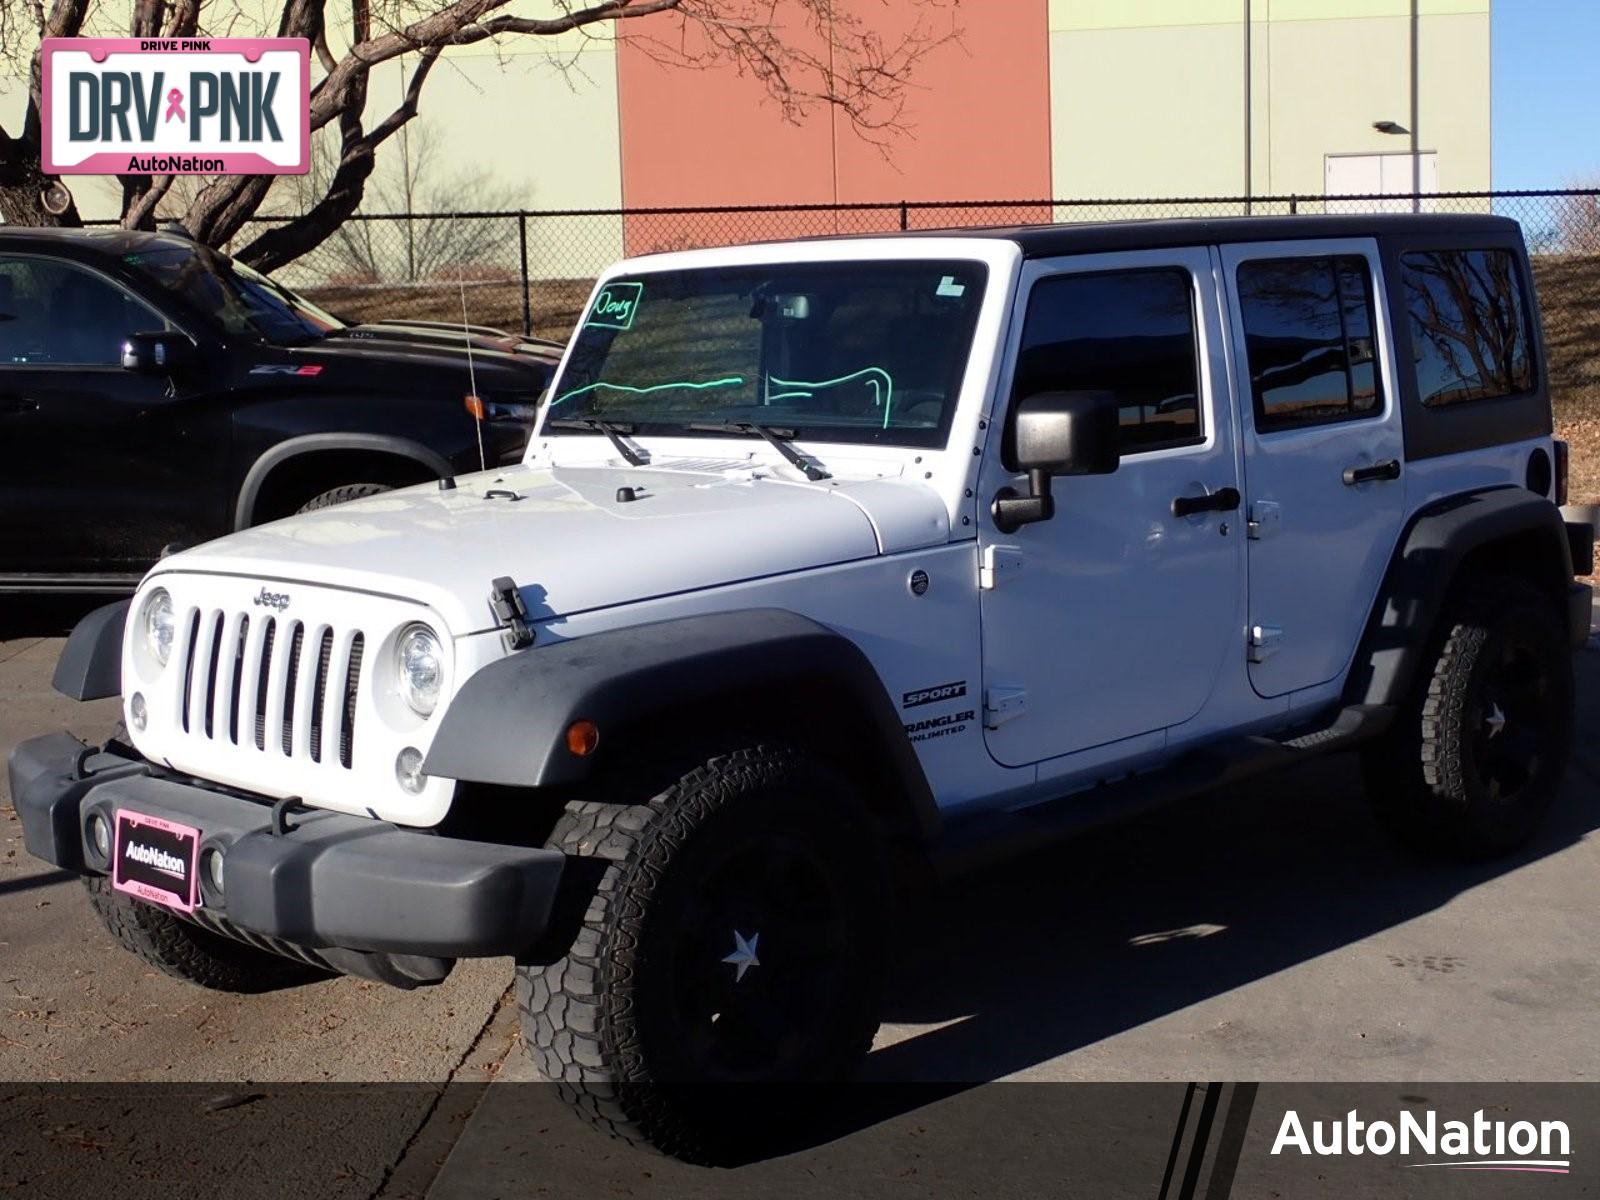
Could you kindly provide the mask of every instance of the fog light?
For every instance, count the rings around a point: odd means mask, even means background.
[[[109,859],[112,847],[110,826],[101,814],[95,813],[89,819],[89,831],[93,846],[97,854],[103,859]]]
[[[423,755],[417,748],[407,747],[401,751],[397,757],[395,768],[397,780],[402,789],[411,795],[419,794],[427,784],[428,778],[422,771]]]
[[[145,730],[148,720],[147,703],[141,692],[135,692],[130,699],[129,706],[130,721],[135,730],[141,732]]]
[[[204,855],[204,862],[207,878],[213,890],[220,896],[224,890],[224,857],[222,851],[214,847],[208,849]]]

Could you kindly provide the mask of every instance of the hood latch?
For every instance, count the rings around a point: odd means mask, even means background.
[[[528,612],[517,585],[512,577],[498,577],[493,580],[489,603],[497,624],[503,627],[502,642],[508,651],[518,651],[533,645],[535,636],[528,623]]]

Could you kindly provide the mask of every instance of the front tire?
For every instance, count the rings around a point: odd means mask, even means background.
[[[389,485],[370,482],[343,485],[326,490],[306,501],[295,510],[297,514],[320,510],[392,490]]]
[[[114,890],[108,877],[95,875],[83,877],[91,906],[105,928],[122,947],[166,974],[208,989],[227,993],[256,994],[320,980],[329,976],[310,966],[238,942],[195,925],[157,907],[130,898]]]
[[[1505,854],[1525,844],[1549,810],[1560,788],[1572,742],[1574,690],[1571,656],[1561,615],[1545,595],[1522,580],[1489,577],[1464,586],[1447,613],[1445,630],[1420,689],[1390,737],[1368,749],[1362,757],[1367,788],[1380,818],[1404,844],[1427,855],[1477,861]]]
[[[795,750],[761,745],[713,758],[643,804],[570,803],[547,843],[569,854],[609,859],[571,950],[555,964],[518,967],[518,998],[525,1042],[543,1075],[558,1082],[582,1115],[614,1136],[692,1160],[719,1161],[775,1120],[746,1090],[720,1084],[830,1082],[848,1078],[866,1055],[878,1026],[884,981],[887,883],[880,841],[847,779]]]

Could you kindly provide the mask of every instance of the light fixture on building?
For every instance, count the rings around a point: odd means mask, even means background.
[[[1372,123],[1372,128],[1381,134],[1405,134],[1409,132],[1405,127],[1392,120],[1380,120]]]

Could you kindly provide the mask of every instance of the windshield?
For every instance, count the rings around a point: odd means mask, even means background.
[[[878,261],[711,268],[643,274],[611,280],[598,291],[575,337],[571,353],[547,410],[551,420],[599,417],[639,433],[681,433],[691,425],[755,422],[811,440],[931,447],[943,445],[953,415],[986,279],[986,266],[972,261]]]
[[[248,335],[276,345],[295,345],[316,340],[345,327],[340,320],[268,277],[200,245],[164,245],[123,256],[125,265],[170,292],[207,317],[221,324],[226,333]]]

